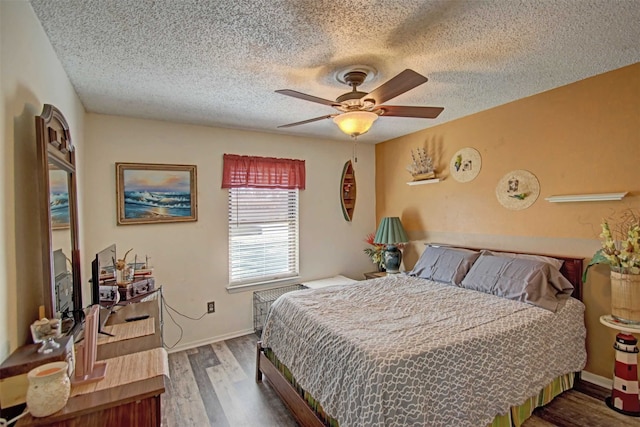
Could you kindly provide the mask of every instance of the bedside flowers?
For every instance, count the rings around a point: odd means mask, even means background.
[[[636,223],[630,226],[627,231],[627,239],[616,243],[613,237],[608,222],[602,223],[602,234],[603,242],[602,249],[599,251],[614,271],[627,274],[640,274],[640,224]]]
[[[369,233],[364,240],[367,243],[371,246],[363,250],[365,254],[369,256],[371,260],[377,267],[379,271],[383,271],[384,267],[384,255],[385,244],[377,244],[373,243],[375,237],[374,233]]]
[[[612,271],[624,274],[640,274],[640,217],[631,210],[623,213],[621,222],[615,226],[613,233],[612,231],[609,222],[604,219],[601,225],[602,231],[600,235],[602,242],[602,248],[595,253],[583,275],[583,281],[586,281],[586,275],[590,266],[597,264],[605,264],[609,265]]]

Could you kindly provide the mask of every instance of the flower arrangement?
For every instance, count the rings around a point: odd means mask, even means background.
[[[123,286],[125,286],[130,283],[133,278],[134,268],[127,265],[126,261],[127,255],[134,249],[132,248],[127,251],[122,259],[115,259],[115,257],[112,257],[114,267],[115,267],[116,280],[116,284]]]
[[[607,220],[603,220],[601,225],[602,231],[600,235],[602,242],[602,247],[595,253],[583,275],[583,281],[586,281],[587,270],[593,265],[598,264],[606,264],[610,266],[611,270],[623,274],[640,274],[640,214],[628,210],[621,214],[620,221],[612,228]]]
[[[382,271],[384,268],[384,254],[385,244],[377,244],[373,242],[375,237],[374,233],[369,233],[364,240],[367,243],[372,247],[365,248],[364,251],[370,258],[372,262],[376,265],[379,271]]]

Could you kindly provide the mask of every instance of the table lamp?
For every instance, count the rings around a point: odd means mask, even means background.
[[[394,274],[398,273],[402,259],[402,254],[396,245],[400,243],[405,243],[409,241],[406,234],[399,217],[383,217],[377,230],[373,243],[386,245],[384,253],[385,268],[388,274]]]

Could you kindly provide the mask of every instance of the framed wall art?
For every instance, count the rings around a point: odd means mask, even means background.
[[[188,165],[130,163],[116,163],[116,184],[118,225],[197,221],[197,198],[196,165]]]
[[[59,169],[54,169],[50,163],[49,178],[50,195],[49,197],[51,221],[52,230],[66,229],[70,228],[69,201],[69,191],[68,174],[66,171]]]

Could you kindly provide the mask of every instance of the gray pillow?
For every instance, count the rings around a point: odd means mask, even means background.
[[[447,283],[459,286],[474,262],[481,254],[475,251],[455,248],[427,246],[425,250],[409,275],[423,278],[439,282]]]
[[[523,254],[507,252],[499,252],[484,250],[483,253],[487,252],[493,255],[500,256],[517,258],[528,259],[546,262],[552,265],[556,270],[560,270],[564,262],[564,261],[556,258],[540,255],[527,254]]]
[[[462,282],[462,287],[532,304],[554,312],[558,310],[570,296],[573,290],[572,284],[557,270],[547,262],[519,258],[496,256],[483,253],[474,264]]]

